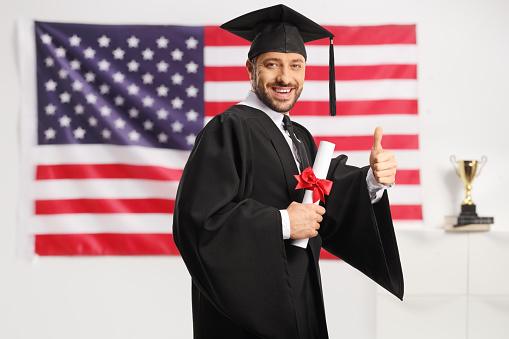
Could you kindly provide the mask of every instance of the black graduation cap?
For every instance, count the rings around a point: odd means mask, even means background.
[[[329,83],[330,105],[330,116],[336,115],[335,71],[334,67],[333,34],[316,23],[290,8],[284,5],[280,4],[251,12],[231,20],[220,26],[222,28],[234,34],[251,42],[251,47],[248,54],[248,58],[251,59],[265,52],[298,53],[302,55],[307,59],[304,43],[324,38],[330,38],[329,61]]]

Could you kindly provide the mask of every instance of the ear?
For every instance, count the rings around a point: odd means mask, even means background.
[[[254,76],[254,66],[250,60],[248,58],[246,61],[246,67],[249,74],[249,77],[251,81],[253,80]]]

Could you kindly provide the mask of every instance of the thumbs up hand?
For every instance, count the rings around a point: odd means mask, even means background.
[[[383,149],[381,144],[382,138],[382,129],[379,125],[375,130],[374,135],[374,141],[373,146],[371,150],[370,157],[370,165],[377,183],[378,182],[385,185],[390,185],[395,182],[395,178],[397,163],[396,164],[394,153]]]

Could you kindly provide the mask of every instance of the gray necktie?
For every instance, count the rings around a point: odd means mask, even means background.
[[[297,159],[301,168],[299,169],[302,171],[308,167],[310,167],[310,165],[306,151],[304,146],[302,142],[296,138],[295,133],[294,135],[292,123],[288,115],[283,115],[283,121],[284,127],[288,132],[292,141],[296,147],[298,155],[298,159]]]

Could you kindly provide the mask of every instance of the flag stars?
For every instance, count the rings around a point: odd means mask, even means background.
[[[84,55],[86,59],[93,59],[95,56],[96,51],[90,47],[88,47],[88,48],[84,50]]]
[[[63,79],[67,78],[68,74],[68,73],[65,69],[61,69],[58,74],[60,75],[58,76],[62,79]]]
[[[144,129],[147,130],[152,130],[154,126],[154,125],[150,120],[146,120],[143,124]]]
[[[118,129],[124,129],[124,128],[126,124],[126,123],[123,119],[119,118],[117,118],[114,122],[115,127]]]
[[[193,98],[197,97],[197,96],[199,89],[192,85],[186,89],[187,96],[189,97],[193,97]]]
[[[85,75],[85,80],[90,83],[95,81],[95,77],[96,77],[94,73],[90,72],[87,72]]]
[[[112,52],[114,57],[114,59],[118,60],[122,60],[124,58],[125,52],[125,51],[119,48],[117,48]]]
[[[80,127],[79,127],[73,131],[73,132],[75,139],[83,139],[84,137],[86,132],[87,131]]]
[[[130,118],[138,118],[139,114],[139,111],[135,108],[131,108],[128,112]]]
[[[181,85],[183,81],[184,77],[178,73],[176,73],[171,77],[173,85]]]
[[[107,35],[102,35],[98,40],[99,46],[102,47],[109,47],[109,42],[110,44],[111,39],[106,36]]]
[[[139,68],[140,64],[134,60],[132,60],[127,64],[129,72],[137,72]]]
[[[46,140],[48,140],[55,139],[56,133],[56,131],[52,128],[48,128],[48,129],[44,131],[45,136]]]
[[[74,107],[75,114],[80,115],[84,113],[84,107],[80,104],[79,104]]]
[[[168,139],[168,135],[162,132],[157,136],[158,138],[159,143],[167,143]]]
[[[109,70],[110,64],[107,60],[104,59],[102,60],[98,63],[99,68],[101,71],[105,71]]]
[[[197,73],[197,70],[199,65],[192,61],[185,65],[186,68],[188,73]]]
[[[136,84],[133,83],[127,87],[128,91],[129,94],[132,95],[136,95],[138,94],[140,89]]]
[[[69,40],[71,46],[79,46],[81,42],[81,38],[76,35],[73,35]]]
[[[45,111],[47,115],[54,115],[56,111],[56,106],[52,105],[54,104],[50,104],[45,107]]]
[[[161,85],[156,89],[159,97],[166,97],[168,95],[169,89],[169,88],[163,85]]]
[[[56,56],[61,58],[65,57],[66,53],[66,51],[63,47],[59,47],[55,49]]]
[[[169,112],[163,108],[159,109],[156,113],[157,115],[159,120],[166,120],[169,114]]]
[[[186,113],[186,117],[188,121],[197,121],[197,119],[199,115],[196,111],[192,110],[190,110],[190,111]]]
[[[61,103],[69,103],[71,98],[71,97],[70,93],[66,92],[64,92],[59,96],[60,98]]]
[[[129,134],[128,132],[128,136],[131,141],[139,141],[140,137],[140,134],[134,130],[132,130]]]
[[[53,67],[54,65],[54,59],[50,57],[48,57],[44,60],[46,67],[50,68],[48,67]]]
[[[105,139],[110,139],[111,137],[112,132],[107,129],[103,129],[101,132],[102,137]]]
[[[41,35],[41,40],[44,44],[48,45],[51,44],[52,40],[52,38],[49,34],[45,33],[46,34]]]
[[[142,50],[142,55],[144,60],[152,60],[154,55],[154,52],[148,48],[146,48],[143,52]]]
[[[107,117],[105,116],[110,116],[111,112],[111,110],[108,106],[104,106],[100,108],[101,115]]]
[[[181,122],[177,120],[178,121],[173,122],[171,125],[172,130],[174,133],[178,133],[182,132],[184,126]]]
[[[140,40],[135,36],[131,36],[131,37],[127,39],[128,46],[131,48],[137,48],[139,44]]]
[[[167,72],[169,65],[169,64],[164,61],[160,61],[160,62],[156,64],[158,71],[159,72]]]
[[[110,87],[106,84],[101,84],[103,85],[99,86],[100,93],[104,95],[109,93],[110,89]]]
[[[122,83],[124,81],[125,77],[125,75],[119,72],[115,72],[117,73],[113,74],[113,79],[115,83]]]
[[[186,141],[188,145],[193,145],[195,143],[196,135],[195,135],[192,133],[187,136],[186,137]]]
[[[194,38],[195,37],[189,37],[185,42],[188,49],[196,49],[199,42],[199,41]]]
[[[160,38],[156,40],[156,41],[158,48],[167,48],[169,42],[170,41],[163,36],[160,37]]]
[[[148,72],[146,73],[142,76],[143,83],[146,84],[152,84],[153,82],[154,76],[149,73]]]
[[[184,102],[183,100],[178,97],[177,97],[172,100],[171,101],[172,107],[175,109],[182,109]]]
[[[154,102],[154,99],[149,96],[147,96],[142,99],[143,105],[145,107],[152,107]]]
[[[71,118],[70,118],[66,115],[65,115],[60,118],[59,117],[59,122],[61,127],[68,127],[70,126]]]
[[[90,93],[91,94],[87,94],[85,98],[86,98],[87,103],[91,104],[95,104],[97,102],[97,98],[94,94]]]
[[[46,82],[45,85],[47,91],[55,91],[56,87],[57,87],[57,83],[55,81],[51,80],[50,80]]]
[[[89,125],[93,127],[97,126],[98,122],[98,120],[94,117],[90,117],[88,120]]]
[[[72,60],[70,63],[71,69],[74,70],[79,70],[81,67],[81,63],[77,60]]]
[[[116,106],[123,106],[125,101],[125,99],[119,95],[118,95],[114,98],[114,102]]]
[[[81,91],[83,87],[83,85],[79,80],[75,80],[72,84],[72,87],[74,91]]]
[[[181,61],[183,57],[183,55],[184,53],[178,48],[171,52],[172,59],[175,61]]]

